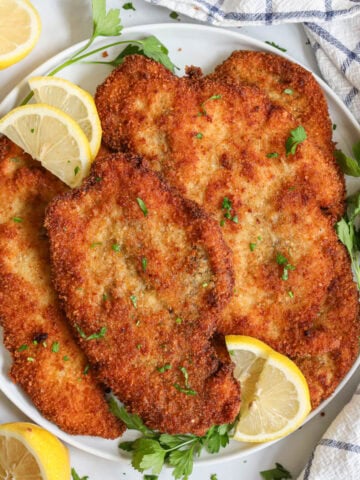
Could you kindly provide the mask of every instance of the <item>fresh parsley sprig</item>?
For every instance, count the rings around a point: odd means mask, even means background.
[[[291,154],[295,155],[297,148],[297,146],[301,143],[306,140],[307,136],[306,132],[303,126],[302,127],[301,125],[290,131],[290,135],[287,139],[285,145],[286,150],[286,154],[287,156]]]
[[[360,175],[360,141],[353,145],[352,150],[354,158],[350,157],[346,155],[340,150],[335,150],[334,155],[342,171],[346,174],[350,176],[359,177]]]
[[[71,472],[72,480],[88,480],[89,477],[87,476],[80,477],[77,473],[75,469],[73,468],[72,467]]]
[[[262,471],[260,473],[264,480],[276,480],[291,479],[293,478],[289,471],[284,468],[280,463],[275,463],[275,468],[270,470]]]
[[[175,66],[171,61],[169,57],[167,48],[154,36],[150,36],[142,40],[120,41],[108,44],[90,51],[88,50],[96,38],[102,36],[106,37],[111,36],[115,37],[120,35],[123,28],[121,24],[120,13],[120,9],[111,9],[106,12],[106,0],[92,0],[92,6],[93,28],[91,37],[85,45],[76,52],[69,58],[47,74],[47,76],[53,76],[65,68],[75,63],[83,61],[84,59],[97,53],[118,45],[125,44],[129,44],[117,58],[108,62],[91,62],[94,63],[108,63],[111,65],[116,66],[120,64],[125,56],[136,53],[141,54],[161,63],[174,73]],[[24,99],[20,105],[26,105],[33,96],[32,90]]]
[[[217,453],[221,448],[226,446],[229,442],[229,434],[233,427],[233,424],[228,424],[211,427],[205,435],[200,437],[195,435],[188,434],[180,435],[170,435],[154,431],[145,426],[141,419],[137,415],[129,414],[124,407],[120,407],[114,398],[110,398],[109,402],[112,413],[124,422],[128,429],[136,430],[140,432],[142,436],[133,441],[120,442],[119,448],[132,454],[132,466],[139,471],[151,470],[151,474],[158,475],[161,471],[165,463],[169,465],[173,468],[172,473],[175,479],[187,480],[193,469],[194,456],[199,454],[204,449],[210,453]]]
[[[345,246],[349,253],[353,269],[359,290],[360,288],[360,230],[357,224],[357,218],[360,213],[360,191],[347,199],[347,211],[343,218],[336,224],[336,231],[340,240]]]

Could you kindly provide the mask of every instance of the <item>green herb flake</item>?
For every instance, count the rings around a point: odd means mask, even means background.
[[[223,227],[225,225],[225,221],[223,218],[220,222],[220,226]]]
[[[137,327],[139,326],[141,322],[139,321],[141,320],[137,320],[135,324]]]
[[[279,253],[277,253],[276,257],[276,261],[279,265],[283,265],[288,263],[288,261],[286,257]]]
[[[266,44],[270,45],[279,50],[286,53],[287,49],[283,48],[275,43],[276,42],[269,41],[265,41]]]
[[[19,163],[21,162],[21,158],[17,157],[13,157],[9,159],[11,162],[15,163]]]
[[[33,342],[31,342],[35,345],[38,345],[38,341],[37,340],[33,340]]]
[[[35,358],[31,357],[27,357],[27,361],[30,362],[34,362],[35,360]]]
[[[86,339],[87,337],[83,330],[81,329],[79,325],[75,324],[75,328],[79,334],[81,338]]]
[[[177,20],[179,18],[179,14],[177,12],[173,11],[169,14],[169,17],[175,20]]]
[[[118,243],[114,243],[116,244],[113,244],[111,248],[112,248],[112,250],[116,252],[120,252],[121,248],[119,244]]]
[[[87,476],[80,477],[77,473],[75,469],[73,468],[72,467],[71,472],[72,480],[88,480],[89,477]]]
[[[293,95],[293,93],[294,93],[292,89],[288,88],[286,89],[282,92],[288,95]]]
[[[23,218],[19,217],[13,217],[13,221],[16,223],[21,223],[23,222]]]
[[[231,210],[232,206],[232,204],[228,197],[224,197],[222,203],[222,209],[229,210]]]
[[[142,347],[142,344],[137,344],[136,347],[139,351]]]
[[[52,352],[54,353],[58,353],[60,348],[60,344],[57,340],[56,342],[53,342],[51,349]]]
[[[136,11],[136,10],[131,2],[130,2],[123,4],[122,8],[125,10],[131,10]]]
[[[360,141],[353,145],[352,151],[354,158],[346,155],[340,150],[335,150],[334,153],[335,158],[341,169],[343,173],[351,176],[358,177],[360,176]]]
[[[146,257],[142,257],[141,261],[142,269],[145,272],[147,268],[148,261]]]
[[[211,480],[218,480],[217,474],[211,474],[210,479]]]
[[[276,158],[280,155],[276,152],[272,152],[270,153],[269,153],[265,156],[268,158]]]
[[[95,176],[95,181],[97,182],[101,182],[102,180],[102,178],[97,176],[96,178]]]
[[[289,471],[286,470],[281,464],[277,463],[275,463],[275,468],[273,469],[268,470],[264,471],[261,471],[260,474],[264,480],[282,480],[291,479],[293,478]]]
[[[164,372],[171,369],[173,367],[169,364],[165,364],[165,365],[161,367],[157,367],[157,371],[161,373],[165,373]]]
[[[137,197],[136,200],[139,206],[145,217],[148,215],[148,210],[144,202],[141,198]]]
[[[105,303],[108,299],[108,295],[105,293],[103,293],[102,298],[102,299]]]
[[[32,133],[34,133],[35,129],[33,128],[31,128],[30,131]]]
[[[238,216],[236,215],[232,217],[231,220],[233,223],[238,224]]]
[[[158,480],[159,476],[158,478],[158,475],[152,475],[146,474],[143,476],[143,480]]]
[[[229,350],[229,354],[232,355],[236,354],[235,353],[235,351],[233,350]]]
[[[130,298],[131,301],[135,309],[136,307],[137,309],[137,297],[135,295],[131,295]]]
[[[202,284],[203,289],[204,288],[208,287],[209,283],[205,282]]]
[[[100,331],[96,333],[89,335],[91,336],[86,337],[87,342],[88,341],[96,339],[101,339],[105,337],[107,331],[107,327],[103,326],[104,327],[101,327]]]
[[[74,170],[74,174],[75,176],[79,173],[80,169],[79,165],[78,167],[77,165]]]
[[[256,249],[257,245],[256,243],[250,243],[249,246],[251,252],[252,252]]]
[[[173,386],[180,392],[190,396],[194,396],[197,395],[197,392],[189,388],[185,388],[181,387],[178,383],[175,383]]]
[[[87,364],[84,369],[83,374],[86,375],[88,374],[90,367],[91,366]]]
[[[177,324],[181,324],[182,323],[182,319],[179,317],[177,317],[175,321],[176,321]]]
[[[290,289],[288,292],[288,296],[291,298],[294,298],[294,294]]]
[[[70,360],[69,356],[65,355],[64,357],[63,355],[63,361],[69,361]]]
[[[20,346],[17,350],[18,352],[22,352],[28,349],[29,348],[27,344],[24,344]]]
[[[195,137],[198,139],[202,139],[203,137],[203,133],[199,132],[195,134]]]
[[[335,124],[334,125],[333,123],[332,128],[334,132],[337,128],[337,125]]]
[[[296,269],[296,267],[290,264],[285,256],[280,253],[277,253],[276,257],[276,261],[278,264],[279,265],[283,266],[283,272],[281,276],[281,277],[283,281],[287,281],[289,277],[289,271],[292,271]]]
[[[286,154],[287,156],[291,154],[295,156],[296,150],[298,145],[306,140],[307,136],[306,132],[303,126],[299,126],[294,129],[290,131],[290,135],[287,139],[285,145],[286,150]]]
[[[93,242],[90,246],[91,249],[93,249],[98,246],[101,246],[102,244],[102,242]]]

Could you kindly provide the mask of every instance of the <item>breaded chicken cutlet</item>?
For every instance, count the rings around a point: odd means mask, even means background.
[[[358,350],[358,300],[356,287],[352,280],[349,260],[334,231],[333,222],[344,209],[344,183],[334,159],[329,153],[332,147],[328,132],[329,119],[326,111],[323,127],[316,132],[310,118],[292,115],[298,107],[287,109],[270,101],[266,93],[256,86],[236,85],[221,78],[192,76],[178,79],[158,63],[140,56],[128,57],[97,89],[96,102],[102,124],[105,143],[112,149],[133,152],[143,156],[150,168],[159,172],[187,197],[201,205],[221,225],[225,240],[232,250],[235,270],[235,294],[222,314],[218,330],[224,334],[244,334],[257,337],[296,361],[301,367],[309,383],[313,408],[329,396],[355,360]],[[307,139],[299,143],[292,154],[286,146],[292,132],[301,125],[306,129]],[[317,84],[313,83],[314,96],[319,99],[322,94]],[[295,100],[305,111],[306,101],[295,96]]]
[[[45,224],[49,234],[55,286],[81,344],[100,380],[109,386],[130,411],[139,415],[149,427],[169,433],[191,433],[202,435],[213,425],[233,422],[239,410],[239,386],[233,377],[233,367],[229,358],[211,342],[217,323],[218,314],[228,302],[233,289],[233,275],[229,250],[223,240],[219,227],[204,211],[191,201],[185,200],[158,178],[157,174],[144,168],[139,159],[118,154],[97,160],[90,176],[80,188],[55,199],[49,206]]]
[[[107,438],[117,438],[125,429],[110,412],[102,388],[98,385],[85,357],[75,342],[60,307],[50,279],[50,264],[48,240],[43,225],[46,206],[53,197],[66,191],[66,186],[6,138],[2,137],[0,141],[0,323],[4,331],[4,344],[11,354],[13,361],[10,376],[27,394],[41,413],[60,428],[70,434],[99,436]]]

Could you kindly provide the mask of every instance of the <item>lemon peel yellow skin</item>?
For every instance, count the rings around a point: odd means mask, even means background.
[[[304,376],[297,366],[287,357],[275,351],[269,346],[255,338],[246,336],[231,335],[225,337],[227,347],[235,364],[234,375],[241,383],[242,401],[239,419],[235,427],[234,439],[239,441],[259,443],[273,440],[284,437],[298,428],[311,410],[311,406],[309,389]]]
[[[29,54],[38,41],[41,31],[41,21],[38,12],[28,0],[0,0],[0,70],[9,67],[18,62]]]
[[[34,478],[44,480],[68,480],[70,477],[70,466],[69,453],[66,447],[52,434],[46,430],[34,424],[25,422],[14,422],[0,425],[0,457],[2,460],[1,468],[11,476],[6,478],[13,478],[16,480],[29,480]]]
[[[94,100],[90,93],[68,80],[59,77],[37,76],[29,79],[28,81],[30,88],[34,93],[35,100],[39,103],[44,103],[52,106],[58,108],[72,117],[77,122],[84,132],[89,142],[93,161],[100,149],[102,134],[101,124]]]
[[[44,167],[72,188],[80,185],[84,177],[88,174],[91,163],[91,153],[89,143],[84,133],[80,127],[70,116],[58,109],[45,104],[30,104],[13,109],[0,120],[0,131],[35,159],[40,161]]]

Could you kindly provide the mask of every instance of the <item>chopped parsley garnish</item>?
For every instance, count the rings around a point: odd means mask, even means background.
[[[290,131],[290,135],[286,141],[285,145],[286,149],[286,154],[287,156],[291,154],[295,155],[297,147],[299,144],[306,140],[307,136],[305,129],[301,126],[299,126],[294,129]]]
[[[291,479],[293,478],[289,471],[286,470],[281,464],[277,463],[275,463],[276,468],[260,472],[260,474],[264,480],[280,480]]]
[[[203,289],[204,288],[208,287],[209,283],[205,282],[202,284]]]
[[[149,215],[148,214],[148,211],[146,206],[144,202],[141,198],[137,197],[136,200],[140,208],[144,215],[145,216]]]
[[[75,176],[79,173],[80,169],[79,165],[78,167],[77,165],[74,170],[74,174]]]
[[[36,360],[32,357],[27,357],[27,361],[29,362],[33,362]]]
[[[17,350],[18,352],[22,352],[28,349],[28,345],[26,344],[24,344],[20,346]]]
[[[225,223],[225,219],[231,220],[233,222],[237,224],[238,224],[238,216],[236,215],[233,216],[231,212],[232,212],[232,203],[229,199],[228,197],[224,197],[222,203],[222,209],[226,211],[224,213],[224,217],[220,222],[220,226],[223,226]]]
[[[73,467],[71,470],[71,472],[72,480],[88,480],[89,477],[87,476],[80,477],[77,473]]]
[[[51,349],[52,352],[54,353],[58,353],[60,348],[60,345],[58,341],[54,342],[53,343]]]
[[[337,126],[336,124],[333,124],[332,127],[333,130],[336,130]]]
[[[111,248],[112,248],[113,251],[118,252],[122,249],[121,248],[119,244],[118,243],[114,243],[116,244],[113,244]]]
[[[276,152],[272,152],[270,153],[269,153],[265,156],[268,158],[276,158],[280,155]]]
[[[146,271],[148,262],[146,257],[142,257],[141,261],[142,269],[145,272]]]
[[[130,2],[123,4],[122,8],[125,10],[131,10],[136,11],[136,10],[131,2]]]
[[[65,355],[64,357],[63,355],[63,361],[69,361],[70,360],[69,356]]]
[[[288,263],[288,262],[287,258],[280,253],[277,253],[276,257],[276,261],[278,264],[279,265],[283,266],[283,270],[282,277],[281,275],[282,280],[287,281],[288,279],[288,274],[289,270],[294,270],[297,268],[296,267]]]
[[[92,335],[86,336],[86,335],[82,329],[76,324],[75,323],[75,327],[79,334],[81,338],[82,338],[87,341],[95,339],[100,339],[104,337],[106,333],[107,329],[107,327],[102,327],[98,333],[90,334]]]
[[[143,480],[158,480],[158,475],[149,475],[145,474],[143,477]]]
[[[30,131],[32,133],[34,133],[35,129],[33,128],[31,128]]]
[[[23,222],[23,218],[19,217],[13,217],[13,221],[16,223],[21,223]]]
[[[185,388],[181,387],[178,383],[175,383],[173,386],[180,392],[190,396],[194,396],[197,395],[197,392],[189,388]]]
[[[102,299],[104,302],[108,300],[108,295],[104,293],[103,292]]]
[[[136,430],[140,432],[142,436],[133,441],[120,442],[119,448],[128,452],[132,455],[132,466],[140,472],[149,471],[149,474],[159,475],[165,463],[173,469],[173,476],[177,479],[181,479],[185,480],[191,475],[193,468],[193,461],[195,456],[199,456],[203,449],[212,454],[219,452],[220,448],[225,447],[229,442],[229,432],[233,429],[233,424],[229,424],[213,426],[209,429],[205,435],[201,437],[189,434],[170,435],[151,430],[142,421],[139,416],[127,413],[124,407],[119,406],[114,398],[110,398],[110,408],[113,414],[124,422],[128,429]]]
[[[222,95],[220,94],[216,94],[214,95],[213,95],[203,102],[200,106],[201,106],[201,110],[198,114],[198,116],[206,116],[207,114],[207,112],[205,108],[205,104],[210,101],[222,99]]]
[[[142,347],[142,344],[137,344],[136,347],[139,351]]]
[[[99,182],[103,179],[102,178],[97,176],[96,178],[95,176],[95,181],[98,182]]]
[[[294,93],[292,89],[288,88],[286,89],[282,92],[288,95],[293,95],[293,93]]]
[[[164,373],[166,371],[171,369],[173,367],[169,364],[166,364],[161,367],[157,367],[157,369],[160,373]]]
[[[97,246],[101,246],[102,244],[102,242],[94,242],[90,245],[90,249],[91,247],[92,249],[96,247]]]
[[[284,48],[283,48],[275,43],[276,42],[269,41],[265,41],[265,43],[274,47],[283,52],[285,52],[288,50]]]
[[[203,133],[199,132],[195,134],[195,137],[198,139],[202,139],[203,137]]]
[[[249,246],[251,252],[252,250],[252,252],[256,249],[257,245],[256,243],[250,243]]]
[[[360,176],[360,141],[353,145],[352,150],[354,158],[346,156],[341,150],[335,150],[334,153],[335,158],[341,169],[343,173],[351,176],[358,177]]]
[[[169,17],[175,20],[177,20],[179,16],[179,14],[177,12],[173,11],[169,14]]]
[[[176,323],[179,324],[183,323],[182,322],[182,319],[179,317],[176,318]]]
[[[290,289],[288,292],[288,296],[291,298],[294,298],[294,294]]]
[[[135,295],[131,295],[130,298],[131,301],[135,309],[136,307],[137,309],[137,297]]]
[[[91,366],[87,364],[84,369],[83,374],[86,375],[88,374],[90,367]]]

